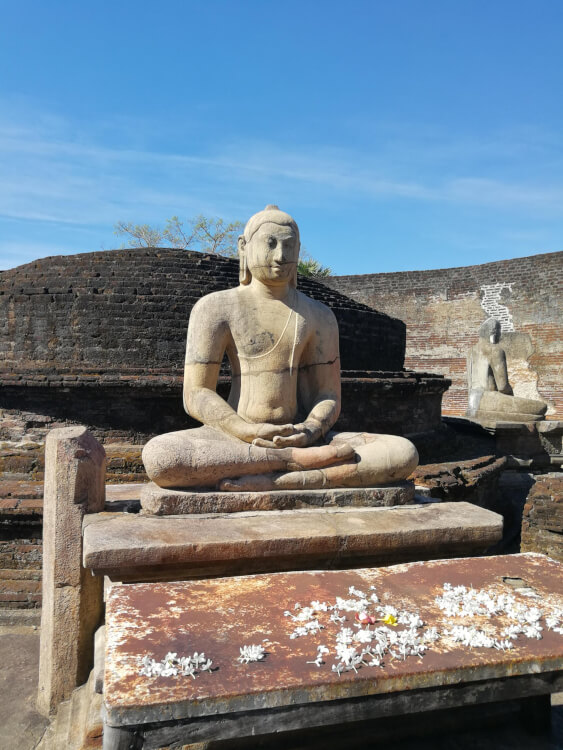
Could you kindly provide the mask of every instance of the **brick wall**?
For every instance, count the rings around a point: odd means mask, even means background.
[[[186,331],[191,307],[202,295],[238,285],[238,260],[169,248],[107,251],[46,258],[0,273],[0,383],[36,384],[41,377],[45,383],[61,384],[61,378],[71,381],[79,375],[100,382],[130,375],[174,376],[183,373]],[[332,308],[339,322],[342,368],[349,370],[374,370],[397,371],[404,367],[405,326],[402,322],[363,305],[312,279],[299,277],[299,289]]]
[[[548,415],[563,419],[563,391],[561,374],[563,370],[563,253],[559,252],[472,266],[436,270],[334,277],[328,281],[333,288],[355,299],[404,321],[407,326],[405,368],[440,373],[452,380],[452,387],[444,394],[443,409],[445,414],[462,415],[467,407],[466,355],[477,341],[479,325],[489,316],[500,318],[502,325],[502,342],[507,352],[510,379],[517,395],[546,400],[549,405]]]

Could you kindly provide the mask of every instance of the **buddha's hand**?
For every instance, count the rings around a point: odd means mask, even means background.
[[[295,428],[292,424],[276,425],[269,423],[265,423],[255,424],[247,423],[237,435],[240,439],[258,446],[265,447],[279,447],[275,444],[275,440],[289,436],[295,433]]]
[[[294,425],[294,429],[293,434],[283,435],[281,434],[273,438],[273,446],[277,448],[294,447],[298,447],[303,448],[315,444],[323,435],[321,422],[309,419],[304,422]]]

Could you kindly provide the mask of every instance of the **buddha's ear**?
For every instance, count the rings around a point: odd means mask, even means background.
[[[289,284],[292,288],[296,288],[297,286],[297,264],[296,264],[292,275],[289,280]]]
[[[239,268],[239,282],[243,285],[247,285],[251,283],[252,276],[247,266],[246,253],[246,243],[243,235],[240,235],[238,239]]]
[[[297,271],[297,267],[299,260],[299,256],[296,264],[295,265],[294,271],[289,281],[289,285],[294,288],[298,287],[297,286],[297,278],[298,280]],[[299,247],[299,252],[301,249],[301,247]]]

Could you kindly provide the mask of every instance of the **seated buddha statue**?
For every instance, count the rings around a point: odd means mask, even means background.
[[[160,487],[177,489],[214,488],[224,491],[253,491],[376,486],[400,481],[408,477],[419,461],[415,446],[407,439],[397,436],[332,431],[341,410],[339,342],[337,322],[330,308],[297,290],[297,265],[300,247],[299,229],[293,218],[273,204],[251,217],[238,241],[240,267],[239,286],[210,294],[200,299],[192,309],[188,327],[183,396],[185,410],[204,426],[160,435],[149,441],[142,452],[147,475]],[[225,351],[230,362],[233,380],[227,401],[215,391]]]
[[[508,377],[506,354],[500,343],[501,329],[500,321],[490,317],[480,327],[478,343],[473,347],[468,358],[468,369],[469,403],[466,416],[479,419],[488,417],[497,421],[536,421],[544,419],[548,404],[542,401],[514,396]]]

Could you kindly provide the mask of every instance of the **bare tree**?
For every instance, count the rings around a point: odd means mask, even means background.
[[[231,257],[237,254],[237,238],[244,225],[238,221],[227,223],[223,219],[198,215],[184,223],[176,215],[167,220],[163,229],[145,224],[136,224],[120,221],[115,224],[114,231],[117,236],[127,235],[129,239],[125,246],[132,247],[158,247],[167,246],[183,249],[193,249],[201,252],[222,255]]]
[[[206,253],[232,257],[237,256],[237,238],[245,226],[239,221],[227,223],[221,218],[207,217],[201,214],[188,220],[185,225],[176,215],[167,220],[163,229],[145,224],[136,224],[120,221],[115,224],[114,233],[119,236],[127,236],[129,241],[121,247],[143,248],[148,247],[171,247],[181,249],[191,249]],[[332,275],[331,269],[323,266],[306,251],[302,250],[301,257],[298,263],[298,272],[303,275],[315,278],[325,278]]]

